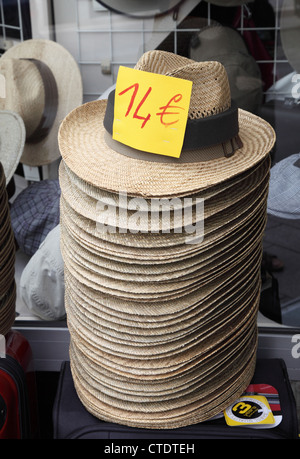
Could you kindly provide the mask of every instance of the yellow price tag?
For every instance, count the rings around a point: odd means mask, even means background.
[[[133,148],[147,152],[179,158],[181,153],[188,116],[192,87],[191,81],[129,68],[120,66],[116,85],[114,109],[113,139]]]

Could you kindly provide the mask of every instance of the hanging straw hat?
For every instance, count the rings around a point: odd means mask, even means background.
[[[0,110],[0,161],[3,167],[7,185],[9,183],[19,163],[23,151],[25,140],[25,129],[23,121],[18,114],[7,110]]]
[[[62,157],[67,165],[74,173],[87,182],[105,190],[116,192],[126,190],[129,195],[154,197],[159,196],[183,195],[212,186],[229,179],[249,169],[266,157],[273,146],[275,139],[274,131],[269,124],[253,114],[237,109],[231,105],[230,89],[226,72],[223,66],[217,62],[195,62],[187,58],[160,51],[151,51],[144,54],[135,69],[159,73],[184,79],[191,79],[193,84],[187,129],[197,125],[196,132],[202,130],[201,138],[186,133],[187,150],[183,149],[180,159],[137,151],[112,139],[111,133],[113,114],[114,92],[110,94],[108,101],[102,100],[88,103],[72,111],[62,123],[59,133],[59,143]],[[216,146],[216,134],[220,140]],[[221,124],[215,128],[214,122]],[[106,129],[103,124],[104,118]]]
[[[300,66],[299,45],[298,47],[300,36],[300,19],[299,12],[300,4],[299,0],[284,0],[281,11],[280,24],[280,35],[283,48],[285,54],[291,66],[298,72],[300,72]]]
[[[50,163],[60,157],[57,139],[57,135],[59,126],[64,117],[73,109],[82,103],[82,80],[78,66],[71,54],[59,44],[52,41],[39,39],[31,39],[16,45],[5,52],[0,59],[0,73],[4,76],[6,84],[6,97],[0,100],[0,108],[14,111],[22,117],[26,130],[26,142],[21,160],[22,163],[31,166],[38,166]]]

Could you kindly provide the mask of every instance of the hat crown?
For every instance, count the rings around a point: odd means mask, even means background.
[[[168,52],[153,50],[145,53],[138,62],[135,67],[136,69],[192,81],[193,85],[188,117],[191,119],[198,119],[203,118],[224,112],[231,106],[231,98],[230,87],[227,73],[224,67],[220,62],[214,61],[197,62],[185,57]]]
[[[35,65],[27,59],[3,58],[0,63],[0,72],[4,75],[7,87],[6,96],[0,103],[1,108],[14,111],[20,114],[25,124],[27,137],[31,135],[37,127],[43,112],[45,103],[45,95],[43,82],[40,74]]]

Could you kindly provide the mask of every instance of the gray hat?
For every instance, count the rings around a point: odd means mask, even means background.
[[[64,294],[65,290],[64,285],[64,265],[61,254],[60,247],[60,225],[51,230],[36,252],[31,258],[23,270],[20,281],[20,295],[25,304],[33,314],[44,320],[60,320],[65,317]]]
[[[250,55],[242,37],[237,31],[231,28],[217,24],[203,28],[198,34],[198,40],[193,40],[190,52],[190,58],[196,61],[218,61],[224,66],[228,75],[232,99],[235,101],[239,108],[255,113],[262,103],[263,91],[263,87],[260,70],[254,58]]]
[[[269,214],[286,219],[300,219],[300,153],[296,153],[282,160],[271,168],[269,193],[267,205],[267,210]]]

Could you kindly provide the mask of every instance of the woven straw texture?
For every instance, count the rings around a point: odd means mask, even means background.
[[[3,167],[6,180],[6,184],[8,184],[12,178],[18,165],[23,152],[25,141],[25,127],[22,118],[17,113],[6,110],[0,110],[0,161]]]
[[[240,114],[240,134],[245,146],[232,157],[193,163],[161,163],[130,158],[112,150],[105,143],[101,125],[106,101],[86,104],[68,116],[61,126],[60,142],[63,159],[59,172],[61,191],[61,250],[65,267],[65,303],[71,340],[70,349],[71,368],[77,394],[87,410],[100,419],[141,428],[176,428],[204,421],[220,413],[244,392],[252,377],[255,367],[257,343],[257,316],[260,294],[260,270],[270,170],[269,150],[274,142],[273,131],[263,122],[249,114]],[[156,53],[142,57],[136,68],[148,68],[150,57],[154,71],[200,80],[202,70],[184,58],[170,56],[170,62],[163,62],[164,53],[156,59]],[[207,116],[216,109],[225,110],[230,99],[225,82],[219,88],[215,86],[211,97],[195,86],[196,97],[191,107],[190,117]],[[153,214],[147,212],[155,197],[161,202],[160,212],[153,227]],[[182,205],[181,211],[190,211],[192,227],[187,227],[177,212]],[[203,73],[213,79],[216,66],[212,63],[204,66]],[[139,216],[138,230],[133,223],[136,212]],[[171,201],[167,220],[163,212]],[[199,199],[204,205],[199,213]],[[90,154],[88,169],[85,158]]]

